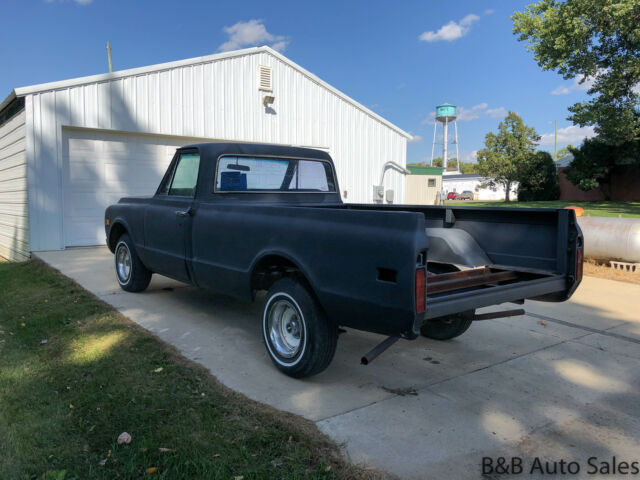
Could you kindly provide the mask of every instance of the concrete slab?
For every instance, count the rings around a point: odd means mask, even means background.
[[[587,277],[572,300],[563,304],[526,303],[531,315],[475,323],[467,334],[447,343],[422,339],[399,342],[367,368],[358,364],[360,356],[380,341],[380,336],[350,330],[340,338],[334,363],[321,375],[301,381],[282,376],[271,364],[261,339],[259,316],[263,300],[246,304],[155,275],[147,292],[132,295],[119,289],[113,270],[113,257],[105,247],[38,253],[39,257],[181,351],[186,357],[202,363],[223,383],[249,397],[318,422],[319,427],[339,442],[344,442],[346,452],[351,458],[408,478],[440,477],[458,478],[466,472],[479,477],[478,464],[485,453],[546,451],[545,441],[565,447],[568,455],[599,455],[603,442],[574,439],[596,432],[625,449],[638,444],[640,434],[636,404],[640,407],[639,379],[630,372],[639,372],[640,330],[637,315],[640,287]],[[415,389],[418,396],[398,396],[393,389]]]
[[[581,460],[593,455],[619,455],[634,460],[639,448],[640,420],[638,362],[571,342],[552,346],[484,370],[445,381],[419,391],[417,396],[396,397],[338,417],[319,422],[320,429],[339,442],[344,442],[352,460],[380,465],[405,478],[480,478],[482,457],[516,455],[528,458],[548,454],[550,459]],[[547,436],[544,431],[553,432],[553,449],[546,447]],[[538,448],[545,444],[544,452]]]
[[[579,288],[570,301],[562,303],[527,302],[527,312],[545,315],[573,322],[579,325],[599,329],[605,329],[621,325],[627,322],[640,322],[640,313],[639,308],[640,302],[638,285],[586,276]]]

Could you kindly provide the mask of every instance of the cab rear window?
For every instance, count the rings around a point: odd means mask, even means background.
[[[216,192],[317,192],[324,193],[335,192],[335,185],[333,173],[330,163],[318,160],[236,156],[223,156],[218,161],[215,186]]]

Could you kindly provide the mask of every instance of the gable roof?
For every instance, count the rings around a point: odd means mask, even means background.
[[[261,46],[187,59],[106,73],[16,88],[10,93],[0,105],[0,111],[15,98],[45,91],[62,89],[85,84],[107,81],[137,75],[181,67],[208,63],[223,59],[251,55],[262,52],[270,54],[299,72],[311,80],[330,91],[345,101],[351,104],[398,133],[408,139],[413,139],[411,135],[361,104],[278,52],[267,46]]]
[[[411,172],[411,175],[423,175],[442,176],[443,171],[444,169],[440,167],[436,167],[415,165],[407,165],[407,169]]]
[[[443,181],[463,180],[474,179],[479,179],[486,178],[478,174],[472,173],[474,174],[460,174],[444,175],[443,177]]]

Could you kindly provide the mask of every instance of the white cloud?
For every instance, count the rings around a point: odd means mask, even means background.
[[[474,106],[470,108],[466,108],[461,106],[457,108],[457,113],[458,121],[468,121],[473,120],[479,118],[487,110],[488,104],[483,102]]]
[[[428,117],[424,119],[421,123],[424,125],[425,124],[433,125],[435,122],[435,114],[436,113],[432,112],[430,113],[429,113]]]
[[[484,11],[485,16],[486,15],[490,15],[494,13],[495,11],[492,9],[488,9]]]
[[[468,162],[475,163],[477,160],[477,150],[469,151],[464,150],[460,152],[460,161],[466,163],[470,163]]]
[[[410,143],[417,143],[422,141],[423,139],[423,137],[419,135],[412,135],[412,138],[409,140],[407,141]]]
[[[550,92],[553,95],[565,95],[570,93],[574,91],[586,91],[590,89],[593,85],[595,81],[595,77],[586,77],[582,75],[578,75],[569,86],[559,86]]]
[[[557,134],[557,141],[559,145],[568,144],[578,145],[585,139],[595,136],[594,127],[590,126],[586,127],[581,127],[576,125],[572,125],[564,128],[558,129]],[[539,143],[540,146],[549,145],[554,145],[554,132],[546,133],[541,136]]]
[[[441,41],[453,41],[464,36],[469,33],[472,24],[480,19],[480,17],[474,14],[468,14],[458,22],[450,21],[435,32],[433,31],[427,31],[422,33],[418,38],[422,41],[430,42]]]
[[[217,50],[222,52],[234,50],[256,45],[269,44],[275,51],[283,52],[289,43],[289,40],[283,36],[274,35],[268,32],[262,20],[254,19],[245,22],[239,22],[231,26],[227,26],[222,29],[229,35],[229,39],[220,46]]]
[[[501,118],[506,117],[507,113],[508,113],[506,109],[506,108],[501,106],[496,108],[491,109],[487,109],[486,112],[487,116],[491,117],[492,118]]]

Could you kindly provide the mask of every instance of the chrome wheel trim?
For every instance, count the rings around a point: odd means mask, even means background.
[[[267,331],[273,347],[279,356],[289,359],[295,357],[299,352],[303,343],[304,329],[303,321],[296,307],[287,299],[282,298],[275,301],[269,306],[267,322]]]
[[[123,241],[117,245],[115,255],[116,271],[118,279],[121,284],[127,284],[131,276],[132,266],[131,255],[128,246]]]

